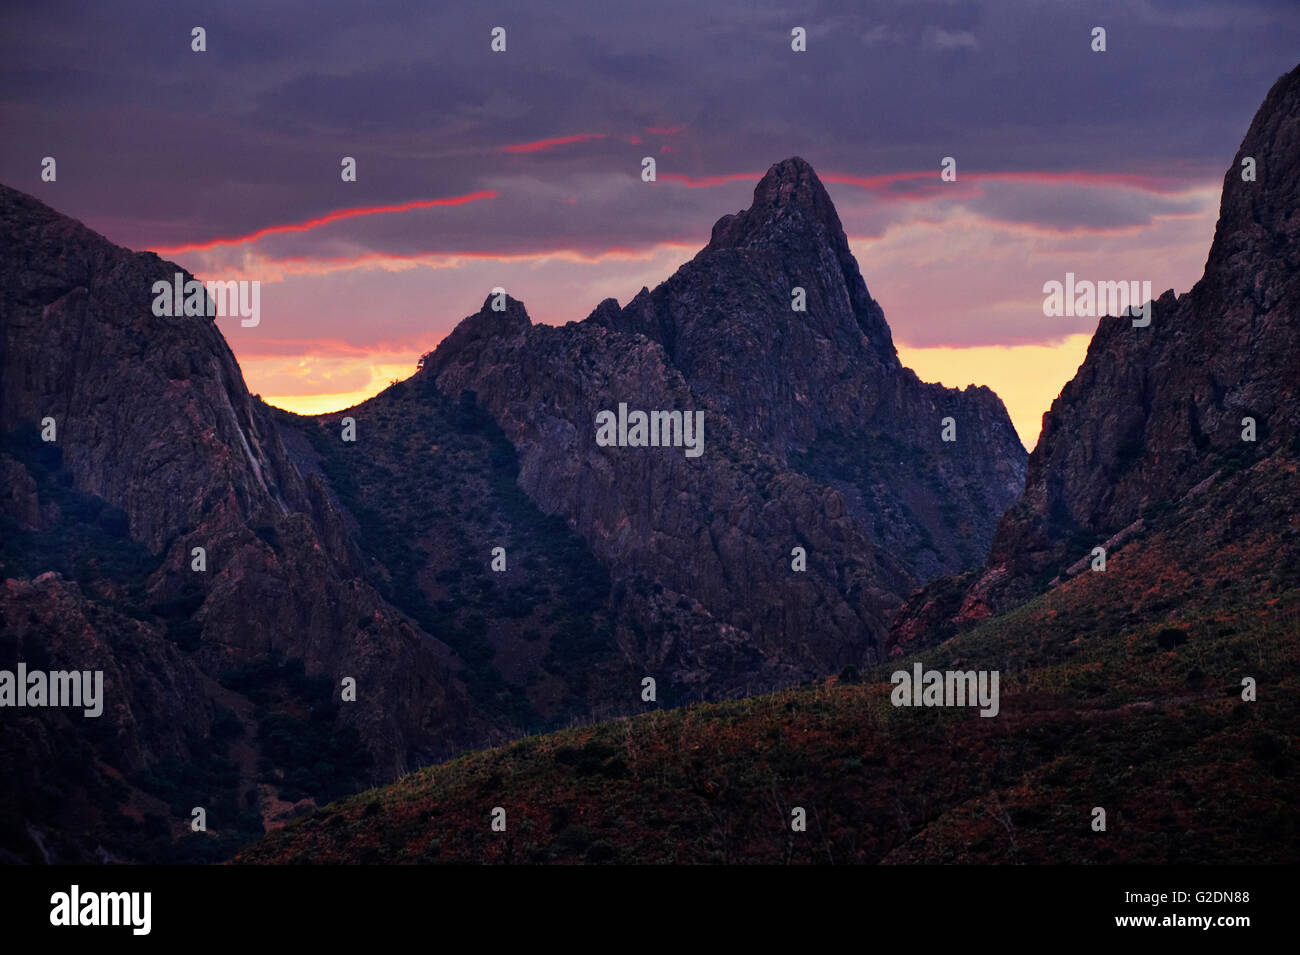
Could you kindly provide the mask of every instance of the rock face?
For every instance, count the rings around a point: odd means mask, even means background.
[[[448,396],[473,391],[520,453],[519,487],[546,513],[562,515],[618,581],[643,582],[660,591],[652,603],[636,600],[624,616],[623,650],[660,676],[667,690],[678,682],[716,694],[741,689],[745,681],[773,684],[864,660],[884,634],[884,619],[907,575],[897,562],[878,552],[849,514],[841,494],[780,466],[776,458],[740,435],[724,413],[686,384],[657,343],[586,322],[558,328],[528,325],[521,305],[510,301],[506,319],[485,306],[426,360],[424,370]],[[688,458],[682,448],[599,447],[594,424],[599,410],[616,410],[620,402],[642,409],[704,411],[704,453]],[[632,648],[631,619],[651,623],[650,643],[639,651]],[[807,573],[791,572],[791,550],[803,546],[810,560]]]
[[[61,460],[79,489],[124,510],[131,537],[163,559],[148,587],[157,599],[174,599],[203,585],[201,662],[210,670],[246,662],[275,649],[306,661],[310,670],[346,673],[384,685],[400,673],[420,683],[423,697],[439,700],[433,685],[449,683],[446,651],[417,633],[358,579],[354,557],[341,544],[345,537],[320,481],[305,480],[290,460],[264,407],[249,395],[234,357],[211,318],[160,318],[152,315],[152,284],[183,271],[151,254],[130,253],[21,194],[5,188],[0,191],[0,225],[9,254],[0,266],[0,288],[4,289],[0,362],[0,428],[9,431],[34,428],[45,416],[55,418]],[[425,723],[446,721],[403,708],[402,695],[356,714],[373,746],[398,764]],[[194,546],[205,547],[210,569],[200,578],[189,567]],[[378,610],[373,627],[356,634],[356,619]]]
[[[364,690],[355,706],[341,709],[340,725],[356,729],[375,760],[376,779],[481,738],[485,729],[457,685],[451,653],[382,600],[364,580],[321,478],[305,479],[287,455],[268,410],[248,394],[231,351],[210,318],[155,318],[152,285],[182,270],[150,254],[129,253],[20,192],[0,189],[0,419],[6,576],[16,576],[0,593],[5,639],[0,668],[11,669],[38,641],[54,668],[104,669],[108,710],[121,728],[109,763],[125,773],[177,750],[179,736],[208,732],[217,677],[275,654],[302,661],[308,673],[337,681],[351,675]],[[89,500],[112,511],[108,541],[136,560],[118,582],[107,555],[76,542],[88,531],[81,511]],[[18,740],[39,738],[40,713],[27,711],[28,734],[6,715],[6,760],[22,766],[38,759]],[[75,554],[82,568],[66,567],[34,592],[20,580],[54,568],[57,555]],[[184,616],[188,650],[182,654],[165,637],[168,617]],[[35,437],[45,419],[53,419],[57,441],[48,444]],[[190,569],[195,546],[206,549],[206,572]],[[94,591],[86,595],[64,577],[75,570]],[[131,677],[143,653],[154,678]],[[15,622],[33,613],[44,622],[32,629]],[[54,498],[75,493],[74,506]],[[82,652],[88,634],[95,653]],[[42,488],[32,469],[49,478]]]
[[[924,383],[900,364],[881,308],[869,294],[832,203],[810,165],[794,157],[773,166],[757,185],[750,209],[723,218],[714,226],[711,241],[694,259],[652,292],[644,290],[619,312],[606,308],[589,319],[617,330],[642,334],[663,346],[666,357],[696,393],[712,402],[744,436],[775,456],[779,462],[843,492],[852,517],[920,581],[978,564],[985,556],[997,519],[1023,489],[1025,453],[1000,401],[988,388],[951,389]],[[952,417],[957,440],[942,442],[942,420]],[[802,289],[805,311],[794,311],[796,289]]]
[[[5,546],[0,549],[0,668],[38,657],[61,669],[103,668],[109,712],[88,757],[95,773],[52,779],[78,795],[55,808],[34,780],[57,740],[78,738],[65,714],[40,712],[4,724],[0,755],[24,787],[0,805],[1,849],[17,859],[73,860],[129,851],[99,841],[121,812],[161,832],[185,828],[175,814],[228,800],[218,817],[335,794],[328,779],[378,779],[499,735],[644,708],[642,678],[656,679],[658,704],[757,692],[878,659],[893,609],[920,581],[981,562],[997,519],[1023,481],[1024,454],[1001,403],[988,389],[927,386],[899,364],[882,312],[868,293],[829,198],[809,165],[795,158],[774,166],[758,185],[752,209],[720,220],[706,249],[660,287],[561,328],[534,326],[517,300],[466,318],[408,380],[343,414],[305,419],[269,408],[248,393],[235,360],[211,318],[154,317],[152,285],[184,271],[150,254],[129,253],[20,192],[0,187],[0,514]],[[609,447],[596,442],[596,415],[624,403],[632,410],[704,413],[702,453],[679,447]],[[328,757],[306,766],[288,738],[316,733]],[[353,731],[371,762],[365,773],[340,740]],[[341,680],[356,680],[357,702],[338,705]],[[341,417],[355,419],[357,443],[340,441]],[[54,418],[57,441],[39,439],[44,419]],[[953,418],[956,442],[940,441],[944,418]],[[206,571],[191,569],[195,547],[206,550]],[[98,823],[77,829],[86,802]],[[791,309],[797,286],[807,311]]]
[[[1300,376],[1300,81],[1300,67],[1277,81],[1259,109],[1224,179],[1220,216],[1202,279],[1180,299],[1168,290],[1153,303],[1149,327],[1134,327],[1129,317],[1102,317],[1082,366],[1044,416],[1042,435],[1030,459],[1024,496],[1002,517],[985,570],[962,588],[939,582],[914,599],[895,622],[895,639],[905,642],[946,623],[975,621],[1039,592],[1059,575],[1078,572],[1094,546],[1113,546],[1142,528],[1136,523],[1152,508],[1179,502],[1221,471],[1245,468],[1298,440],[1300,420],[1296,391]],[[1243,159],[1254,159],[1255,181],[1243,180]],[[1242,439],[1250,424],[1253,419],[1255,441]]]
[[[631,619],[650,619],[666,636],[637,648],[623,626],[619,647],[641,667],[667,669],[672,681],[726,692],[755,681],[803,677],[876,658],[889,614],[915,581],[979,564],[998,518],[1022,484],[1024,453],[1001,403],[987,388],[956,390],[924,384],[900,365],[881,309],[868,293],[832,204],[811,166],[797,157],[774,165],[757,185],[751,209],[719,220],[707,247],[652,293],[645,289],[623,309],[608,299],[584,321],[559,328],[532,325],[518,301],[493,312],[490,299],[428,356],[421,371],[448,397],[471,392],[498,422],[520,455],[520,486],[543,512],[562,515],[618,580],[648,581],[673,599],[635,608]],[[696,459],[675,448],[600,447],[596,440],[596,415],[622,404],[633,410],[704,411],[706,450]],[[808,571],[792,572],[793,548],[807,552]],[[940,440],[946,416],[956,425],[957,441]],[[691,607],[688,620],[673,609],[682,596]],[[793,310],[797,288],[807,311]]]

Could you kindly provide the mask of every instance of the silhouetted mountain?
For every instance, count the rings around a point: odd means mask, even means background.
[[[0,757],[6,777],[0,847],[26,859],[69,860],[106,852],[136,857],[187,826],[193,805],[227,809],[212,829],[224,833],[261,831],[257,800],[236,799],[235,790],[252,790],[258,756],[276,761],[254,737],[272,724],[254,713],[254,700],[221,684],[253,679],[288,687],[301,671],[327,680],[286,710],[311,717],[327,736],[342,677],[358,681],[359,701],[338,711],[337,728],[375,768],[342,774],[356,785],[483,739],[486,728],[452,674],[453,654],[389,605],[360,576],[359,561],[324,482],[293,465],[266,407],[249,395],[231,352],[210,318],[153,316],[153,283],[183,271],[151,254],[131,254],[20,192],[0,189],[0,408],[4,589],[0,605],[0,669],[40,660],[49,670],[105,670],[105,714],[95,720],[55,709],[6,709],[0,725]],[[223,741],[213,743],[214,721],[233,706],[234,725],[252,744],[242,776]],[[303,772],[332,790],[333,753],[313,753],[291,790],[306,796]],[[164,763],[178,773],[214,761],[220,781],[148,779]],[[191,570],[195,547],[206,551],[206,571]],[[53,419],[55,442],[38,437],[46,418]],[[275,674],[271,660],[296,661],[288,674]],[[106,851],[97,841],[109,832],[118,836]],[[170,819],[161,801],[175,797]]]
[[[997,519],[1023,489],[1025,453],[1001,403],[988,388],[970,386],[963,391],[925,383],[900,365],[882,310],[868,292],[831,201],[810,165],[795,157],[773,166],[756,187],[752,208],[717,222],[709,245],[654,292],[644,290],[620,312],[604,311],[591,319],[621,331],[638,332],[658,343],[692,389],[724,412],[740,432],[787,466],[842,492],[850,516],[865,529],[872,542],[895,557],[918,582],[975,565],[984,559]],[[943,418],[953,418],[956,441],[941,442]],[[802,288],[807,312],[792,311],[792,294]]]
[[[984,572],[959,582],[937,581],[915,598],[895,623],[895,637],[905,641],[938,634],[1004,610],[1091,567],[1093,547],[1113,550],[1150,527],[1152,518],[1186,506],[1215,483],[1242,469],[1247,471],[1300,441],[1300,246],[1300,68],[1279,79],[1263,102],[1224,178],[1220,215],[1202,279],[1181,298],[1168,290],[1153,303],[1149,327],[1135,327],[1131,317],[1102,317],[1081,367],[1044,416],[1042,434],[1030,458],[1025,494],[1002,518]],[[1242,522],[1253,525],[1274,519],[1285,522],[1295,498],[1253,513],[1238,505]],[[1192,551],[1178,556],[1179,563],[1190,567],[1207,554]],[[1253,159],[1254,179],[1243,176],[1245,159]]]
[[[3,810],[4,847],[20,858],[160,857],[198,804],[211,812],[210,855],[310,799],[324,799],[479,742],[642,707],[642,679],[653,677],[660,705],[751,693],[877,661],[894,607],[924,579],[977,565],[1023,477],[1024,454],[1001,404],[988,389],[927,386],[900,365],[880,309],[867,292],[829,197],[804,161],[778,163],[757,186],[752,209],[720,220],[706,249],[659,288],[560,328],[532,325],[520,302],[492,296],[448,336],[413,378],[346,412],[306,419],[267,407],[247,392],[235,360],[211,318],[154,316],[152,285],[183,271],[151,254],[132,254],[15,190],[0,189],[0,233],[8,254],[0,266],[0,429],[4,434],[3,665],[40,658],[55,670],[93,666],[106,670],[107,713],[92,731],[62,711],[26,711],[6,722],[0,746],[16,780]],[[597,415],[620,408],[704,416],[699,454],[684,447],[613,447],[597,444]],[[87,756],[84,769],[51,772],[45,758],[55,735]],[[345,679],[356,680],[357,702],[339,700]],[[957,441],[940,441],[945,417],[954,419]],[[57,440],[39,439],[44,419],[55,419]],[[342,441],[342,418],[354,420],[357,441]],[[207,569],[193,570],[194,548],[204,548]]]
[[[1082,367],[1046,415],[1023,497],[1002,519],[987,567],[929,582],[894,619],[890,657],[874,669],[764,696],[654,713],[526,739],[426,770],[299,819],[240,853],[244,862],[727,862],[1295,863],[1300,857],[1293,806],[1300,770],[1294,746],[1300,724],[1300,432],[1298,412],[1300,67],[1270,91],[1225,179],[1222,211],[1204,277],[1186,296],[1161,295],[1145,328],[1127,318],[1103,318]],[[609,351],[632,355],[622,373],[678,399],[684,389],[729,421],[728,448],[752,442],[742,459],[784,468],[837,410],[814,389],[783,398],[779,380],[744,343],[744,323],[780,302],[793,273],[760,290],[773,258],[749,275],[754,307],[728,319],[725,293],[712,298],[715,257],[748,255],[755,221],[780,234],[833,233],[831,213],[804,167],[792,160],[768,174],[753,212],[721,221],[708,248],[669,282],[620,310],[605,302],[583,326],[531,329],[520,313],[500,337],[470,331],[430,369],[447,390],[478,382],[526,461],[521,486],[571,519],[599,552],[623,546],[600,508],[612,485],[635,487],[629,502],[656,490],[655,480],[594,448],[569,411],[584,399],[590,408],[624,392],[626,378],[598,374]],[[891,704],[891,670],[998,671],[1002,690],[996,719],[957,705],[926,711]],[[854,319],[878,383],[891,375],[886,339],[863,288],[839,314]],[[527,441],[543,422],[595,463],[549,480],[571,455],[551,460]],[[806,288],[839,288],[845,269],[831,242],[823,251],[818,283],[798,272]],[[829,512],[799,509],[804,498],[775,495],[762,507],[818,527]],[[759,323],[753,338],[807,351],[816,336]],[[754,518],[733,499],[732,537],[741,555]],[[586,328],[591,325],[645,334],[637,349]],[[735,480],[725,461],[713,461],[709,481],[726,489]],[[788,584],[776,573],[764,578],[772,602]],[[506,811],[505,832],[490,829],[489,806]],[[738,347],[734,363],[720,347],[698,325]],[[1094,545],[1107,549],[1105,572],[1091,570]],[[693,500],[674,525],[696,530]],[[546,346],[593,363],[548,359]],[[522,352],[539,361],[534,375],[513,358]],[[1256,160],[1257,181],[1242,180],[1246,157]],[[790,825],[796,809],[808,820],[803,832]],[[820,353],[825,367],[848,346]],[[819,411],[802,420],[802,395]],[[599,465],[618,475],[593,483]],[[745,386],[765,397],[750,407]]]

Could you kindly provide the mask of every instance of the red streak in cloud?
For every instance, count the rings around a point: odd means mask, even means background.
[[[835,173],[821,174],[820,178],[827,183],[853,185],[877,194],[884,201],[933,198],[942,188],[953,191],[964,184],[989,181],[1004,181],[1028,184],[1070,184],[1088,187],[1122,187],[1163,194],[1175,194],[1185,192],[1199,184],[1197,180],[1184,177],[1122,173],[1024,171],[975,173],[959,173],[957,183],[942,183],[937,169],[918,172],[903,172],[864,177]],[[696,177],[673,173],[661,173],[659,178],[680,183],[690,188],[711,188],[742,180],[759,180],[761,173],[741,173]],[[919,189],[893,189],[903,183],[915,183]]]
[[[322,216],[299,223],[269,226],[243,236],[219,238],[203,242],[169,247],[156,247],[149,250],[159,254],[169,255],[210,249],[219,246],[255,242],[269,235],[304,232],[341,220],[364,216],[409,211],[427,208],[462,205],[471,202],[498,197],[496,190],[484,190],[460,196],[429,200],[418,200],[383,206],[360,207],[333,211]]]
[[[532,153],[549,150],[558,146],[606,138],[604,133],[596,133],[594,134],[580,134],[569,136],[544,139],[531,142],[504,146],[501,151],[514,154]]]
[[[1138,174],[1073,171],[1058,172],[1032,171],[963,173],[959,171],[956,185],[966,182],[1003,181],[1033,184],[1069,184],[1093,187],[1124,187],[1159,193],[1182,193],[1194,184],[1191,180],[1165,176],[1161,177]],[[929,171],[897,173],[866,177],[829,173],[820,177],[826,182],[853,185],[875,192],[883,191],[898,183],[931,181],[949,188],[952,183],[941,183],[938,169]]]
[[[682,132],[684,127],[648,127],[646,131],[653,134],[660,135],[674,135]]]
[[[347,257],[326,257],[310,255],[277,256],[274,261],[294,272],[312,274],[326,274],[341,269],[408,263],[419,265],[446,266],[461,260],[477,260],[511,262],[530,262],[551,258],[584,264],[596,264],[606,259],[639,261],[648,258],[657,247],[669,247],[692,252],[698,248],[692,241],[657,241],[648,247],[609,246],[594,252],[565,247],[514,252],[465,251],[433,251],[409,253],[385,252],[373,252]]]
[[[681,174],[671,173],[662,173],[660,178],[681,183],[690,188],[706,188],[720,186],[734,181],[755,180],[761,179],[761,174],[755,173],[742,173],[703,177],[692,177]]]

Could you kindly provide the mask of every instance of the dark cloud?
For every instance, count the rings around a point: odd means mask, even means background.
[[[625,299],[694,254],[718,217],[748,205],[755,177],[780,158],[801,154],[821,171],[899,341],[932,346],[1049,340],[1091,328],[1043,321],[1040,302],[1043,277],[1131,268],[1184,289],[1202,262],[1212,217],[1204,187],[1218,183],[1266,89],[1296,61],[1300,5],[1239,0],[1102,2],[899,0],[874,4],[668,1],[616,7],[605,2],[460,4],[232,1],[217,6],[160,1],[130,5],[47,3],[0,12],[0,178],[134,248],[180,246],[313,219],[334,211],[495,191],[497,197],[465,205],[350,218],[311,230],[270,236],[255,246],[217,249],[192,260],[207,271],[287,268],[290,278],[268,278],[265,327],[231,339],[288,356],[313,336],[335,350],[432,343],[498,283],[519,291],[546,320],[580,319],[606,293]],[[466,256],[436,269],[329,271],[328,263],[426,256]],[[571,259],[544,267],[501,259],[559,250],[613,264],[595,269]],[[937,181],[943,156],[957,157],[959,183]],[[40,158],[58,158],[58,183],[39,182]],[[340,182],[341,157],[357,157],[359,182]],[[640,181],[641,158],[657,157],[660,182]],[[493,26],[509,31],[505,55],[488,49]],[[207,29],[208,52],[190,52],[190,28]],[[682,246],[627,260],[606,254],[651,249],[666,242]],[[807,28],[808,53],[790,51],[792,27]],[[1094,26],[1107,28],[1107,53],[1088,49]],[[1001,237],[1036,229],[1022,245]]]
[[[1269,83],[1294,64],[1300,9],[1290,2],[1116,3],[884,3],[849,12],[837,4],[664,2],[616,9],[602,3],[462,5],[225,3],[218,7],[162,2],[122,8],[90,4],[45,4],[3,13],[0,178],[94,224],[113,222],[115,239],[136,246],[196,240],[319,215],[334,208],[464,193],[513,176],[576,192],[586,176],[634,176],[642,155],[655,154],[666,168],[698,176],[759,169],[790,154],[815,154],[821,167],[862,176],[935,166],[943,155],[956,155],[964,168],[1128,170],[1178,166],[1206,179],[1217,178]],[[633,187],[584,210],[581,223],[514,197],[523,218],[457,221],[467,242],[477,248],[584,233],[584,246],[627,243],[627,222],[646,222],[645,242],[699,227],[687,203]],[[501,151],[509,144],[594,133],[607,138],[520,156]],[[60,159],[58,186],[40,190],[37,165],[44,154]],[[357,155],[363,175],[354,187],[338,182],[338,159]],[[684,126],[667,154],[647,126]],[[508,53],[490,53],[488,31],[497,24],[508,28]],[[1108,53],[1092,54],[1087,39],[1094,24],[1108,28]],[[809,52],[791,53],[788,33],[795,24],[809,29]],[[198,24],[208,29],[208,53],[191,53],[188,30]],[[1060,207],[1055,220],[1088,210]]]

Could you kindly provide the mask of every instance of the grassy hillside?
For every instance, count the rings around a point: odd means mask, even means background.
[[[1292,510],[1298,463],[1280,454],[1242,470],[1227,468],[1198,496],[1152,508],[1141,533],[1110,554],[1106,573],[1085,572],[1012,611],[919,655],[926,667],[1000,670],[1001,712],[982,719],[974,709],[896,708],[889,701],[889,672],[911,666],[906,656],[872,673],[853,673],[763,697],[663,711],[538,737],[466,756],[321,809],[273,833],[236,856],[240,862],[826,862],[1203,863],[1300,861],[1300,838],[1293,810],[1300,774],[1300,523]],[[492,832],[489,815],[498,805],[507,812],[507,832]],[[791,808],[807,810],[807,832],[791,832]],[[1257,701],[1242,701],[1243,677],[1257,681]],[[1092,809],[1107,812],[1107,832],[1092,831]]]

